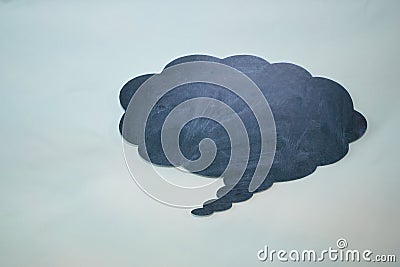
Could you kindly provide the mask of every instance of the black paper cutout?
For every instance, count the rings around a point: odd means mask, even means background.
[[[247,75],[261,90],[269,104],[275,120],[277,141],[274,161],[266,179],[255,192],[248,192],[249,182],[259,157],[257,153],[260,149],[260,137],[257,133],[257,123],[250,109],[234,94],[223,87],[206,83],[193,83],[179,86],[169,92],[153,107],[146,126],[146,146],[150,161],[156,165],[171,166],[161,148],[160,129],[167,114],[178,104],[188,99],[201,96],[214,98],[223,101],[234,109],[242,119],[250,136],[250,159],[245,172],[238,183],[229,193],[210,203],[206,202],[202,208],[191,210],[193,214],[202,216],[229,209],[235,203],[247,200],[255,193],[266,190],[274,183],[294,180],[305,177],[314,172],[317,167],[337,162],[347,154],[350,143],[360,138],[366,131],[367,123],[363,115],[353,109],[352,99],[344,87],[334,81],[321,77],[314,77],[302,67],[289,63],[270,63],[261,58],[248,55],[238,55],[222,59],[205,55],[191,55],[176,59],[168,64],[165,68],[181,63],[197,61],[208,61],[222,63],[237,69]],[[230,152],[229,138],[223,128],[216,122],[204,118],[200,118],[190,122],[183,127],[179,140],[182,153],[189,159],[196,159],[199,155],[198,144],[204,137],[212,138],[217,145],[218,151],[214,161],[208,168],[197,173],[209,177],[219,177],[228,163]],[[133,79],[124,85],[120,93],[121,106],[126,109],[133,95],[140,85],[154,74],[146,74]],[[121,134],[124,118],[122,116],[119,127]]]

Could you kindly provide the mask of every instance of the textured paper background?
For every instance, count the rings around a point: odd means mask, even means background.
[[[195,3],[172,1],[147,2],[123,1],[30,1],[17,0],[0,2],[0,108],[1,112],[0,211],[0,266],[257,266],[278,264],[257,262],[256,252],[266,244],[275,249],[324,249],[335,244],[337,238],[346,237],[351,248],[370,249],[378,253],[396,254],[400,245],[398,227],[400,220],[397,204],[400,199],[398,192],[399,111],[398,100],[399,55],[400,37],[398,31],[400,24],[399,1],[203,1]],[[205,218],[192,217],[188,210],[175,209],[159,204],[145,195],[133,182],[124,163],[121,140],[117,127],[122,112],[118,100],[119,90],[126,81],[141,74],[160,71],[171,59],[195,52],[223,57],[242,53],[258,55],[272,62],[285,61],[301,65],[315,76],[327,77],[339,82],[350,92],[356,108],[366,116],[369,126],[366,135],[351,146],[349,154],[337,164],[320,168],[308,178],[277,185],[243,204],[236,204],[231,210]]]

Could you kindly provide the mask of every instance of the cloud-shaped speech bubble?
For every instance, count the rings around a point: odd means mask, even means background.
[[[273,183],[293,180],[308,176],[319,166],[331,164],[338,161],[346,155],[350,143],[358,139],[365,133],[367,126],[366,118],[354,109],[352,100],[346,89],[339,84],[326,78],[314,77],[302,67],[289,63],[270,63],[259,57],[247,55],[232,56],[222,59],[204,55],[191,55],[176,59],[168,64],[160,74],[149,74],[136,77],[125,84],[120,93],[120,101],[125,113],[120,122],[120,131],[125,141],[138,146],[139,154],[146,160],[157,166],[174,166],[207,177],[223,177],[224,186],[218,190],[216,198],[207,201],[191,212],[196,215],[209,215],[216,211],[228,210],[234,203],[247,200],[255,193],[271,187]],[[180,199],[189,203],[191,199],[195,199],[196,194],[207,187],[192,189],[171,190],[171,195],[177,196],[185,190]],[[197,206],[185,205],[180,202],[176,205],[191,207]],[[149,186],[145,191],[149,193]]]

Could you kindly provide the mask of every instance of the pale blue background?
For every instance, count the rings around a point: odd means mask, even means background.
[[[255,253],[266,244],[275,249],[324,249],[334,245],[339,236],[346,238],[351,248],[370,249],[377,253],[397,254],[400,246],[399,230],[400,220],[399,208],[399,117],[400,1],[233,1],[142,1],[41,1],[15,0],[0,2],[0,111],[1,116],[0,205],[0,266],[96,266],[271,266],[275,264],[258,262]],[[159,71],[173,58],[194,53],[203,53],[221,57],[242,53],[258,55],[272,62],[287,61],[303,66],[315,76],[329,77],[346,87],[354,99],[355,107],[365,115],[369,123],[366,135],[351,146],[349,154],[337,164],[320,168],[308,178],[277,185],[228,211],[205,218],[192,217],[189,211],[164,206],[146,196],[133,182],[125,165],[120,137],[117,127],[122,112],[118,100],[119,90],[126,81],[140,74]]]

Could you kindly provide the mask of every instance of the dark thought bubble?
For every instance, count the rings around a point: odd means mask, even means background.
[[[334,163],[343,158],[348,152],[350,143],[360,138],[366,131],[367,123],[363,115],[354,109],[350,94],[339,83],[323,77],[314,77],[302,67],[289,63],[270,63],[260,57],[245,55],[232,56],[222,59],[205,55],[191,55],[176,59],[168,64],[160,74],[148,74],[136,77],[125,84],[120,93],[120,103],[126,111],[120,122],[119,128],[124,140],[131,144],[137,145],[140,156],[154,165],[169,167],[181,167],[192,173],[207,177],[223,178],[224,186],[218,190],[216,197],[204,202],[202,206],[192,210],[193,214],[202,216],[229,209],[235,203],[247,200],[255,193],[266,190],[275,183],[300,179],[313,173],[317,167]],[[189,80],[188,76],[196,77]]]

